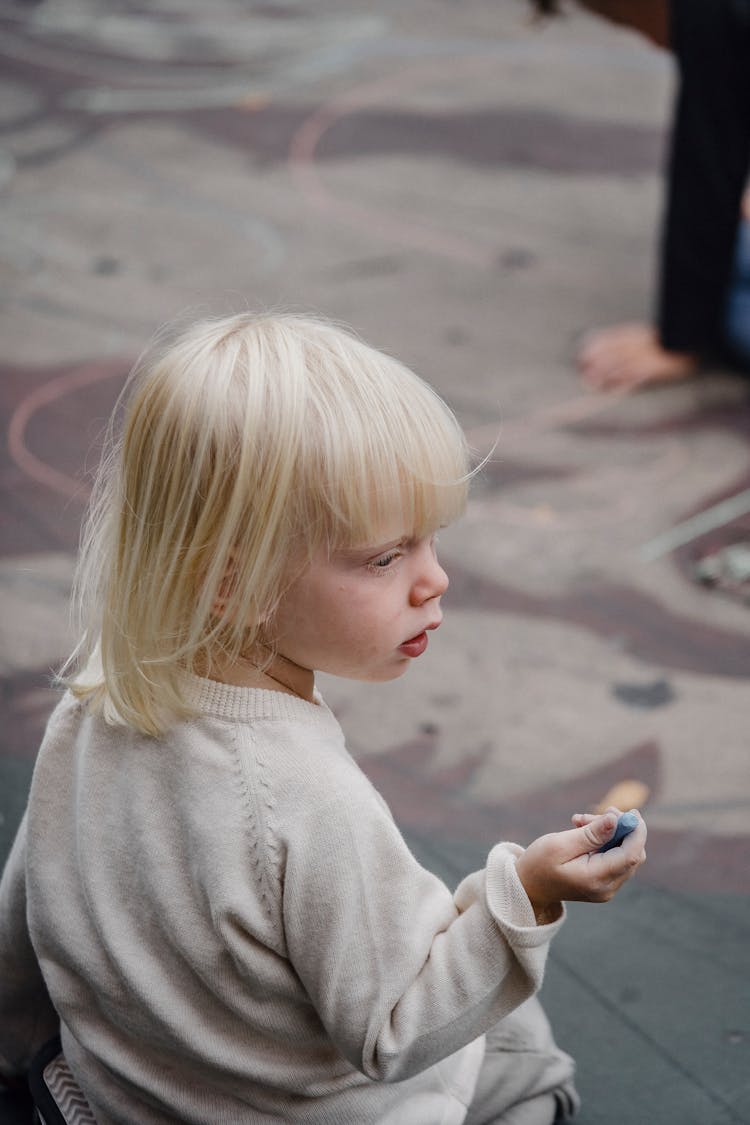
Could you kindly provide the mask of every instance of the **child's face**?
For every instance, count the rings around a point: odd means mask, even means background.
[[[397,527],[391,527],[375,543],[330,555],[322,551],[286,592],[275,619],[278,654],[299,667],[364,681],[385,681],[401,676],[411,660],[422,654],[427,646],[427,631],[437,628],[441,621],[440,597],[448,587],[448,577],[437,561],[434,535],[416,540]]]

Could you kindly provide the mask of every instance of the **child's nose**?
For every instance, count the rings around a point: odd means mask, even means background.
[[[425,562],[412,588],[412,604],[421,605],[427,601],[442,596],[448,588],[449,582],[448,576],[438,561],[433,548],[428,549]]]

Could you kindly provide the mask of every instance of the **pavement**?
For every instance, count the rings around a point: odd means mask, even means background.
[[[498,443],[462,522],[441,536],[442,559],[451,577],[444,626],[407,678],[375,688],[326,679],[321,683],[362,765],[381,789],[418,856],[452,883],[479,864],[498,837],[527,842],[616,792],[642,805],[650,827],[648,863],[607,906],[575,905],[552,953],[542,996],[559,1042],[578,1059],[583,1125],[723,1125],[750,1121],[749,610],[742,587],[697,580],[706,558],[748,537],[748,516],[732,509],[717,528],[674,530],[750,486],[750,385],[729,371],[711,370],[684,384],[632,397],[590,395],[574,375],[576,342],[590,327],[650,316],[672,79],[671,60],[637,36],[572,6],[555,22],[532,24],[522,0],[353,4],[352,0],[185,1],[50,0],[4,3],[0,12],[0,407],[2,411],[0,593],[0,860],[21,816],[41,732],[54,699],[49,674],[71,646],[67,602],[78,535],[101,431],[129,366],[161,323],[179,317],[251,307],[314,310],[344,322],[427,377],[455,408],[479,456]]]

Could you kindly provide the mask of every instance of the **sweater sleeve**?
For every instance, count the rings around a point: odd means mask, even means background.
[[[59,1020],[50,1000],[30,938],[27,921],[25,862],[27,818],[24,814],[0,882],[0,1075],[8,1079],[23,1074],[37,1050],[59,1030]]]
[[[454,895],[413,858],[388,811],[359,771],[359,780],[344,791],[328,790],[325,802],[302,813],[286,846],[283,905],[287,946],[291,960],[330,1036],[344,1057],[373,1080],[400,1081],[423,1070],[471,1042],[536,991],[541,985],[548,944],[563,920],[539,928],[516,871],[515,858],[522,850],[511,844],[498,844],[491,852],[485,869],[464,879]]]

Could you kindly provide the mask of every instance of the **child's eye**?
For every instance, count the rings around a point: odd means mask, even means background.
[[[400,555],[400,551],[391,551],[371,561],[368,565],[373,569],[378,571],[387,569]]]

